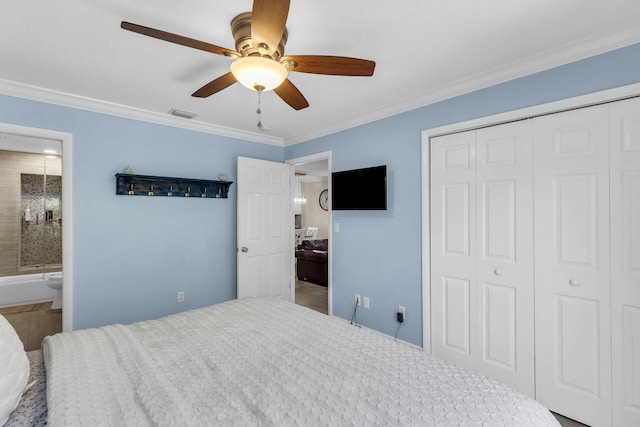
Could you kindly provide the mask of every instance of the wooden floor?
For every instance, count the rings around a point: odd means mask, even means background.
[[[300,280],[296,280],[296,285],[295,300],[296,304],[310,308],[325,314],[328,314],[328,288],[318,285]]]
[[[560,415],[552,412],[552,413],[563,427],[590,427],[586,425]]]
[[[50,310],[52,302],[5,308],[0,309],[0,313],[4,316],[13,327],[22,341],[26,351],[39,349],[45,336],[54,334],[62,331],[62,310]]]

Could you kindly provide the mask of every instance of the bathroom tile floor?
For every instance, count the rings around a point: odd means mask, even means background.
[[[0,314],[2,314],[14,328],[25,346],[25,350],[28,351],[39,349],[45,336],[54,334],[62,331],[62,310],[53,310],[50,308],[52,303],[48,302],[29,307],[30,311],[16,312],[21,310],[14,307],[4,308],[0,309]]]

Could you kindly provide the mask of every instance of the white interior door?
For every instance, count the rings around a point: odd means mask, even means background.
[[[612,358],[613,368],[612,380],[613,426],[640,426],[640,98],[613,103],[610,107],[611,179],[611,254]]]
[[[431,139],[431,286],[432,308],[432,350],[434,354],[473,370],[476,369],[477,335],[476,324],[476,209],[475,132],[464,132]]]
[[[534,305],[533,254],[533,195],[532,124],[531,119],[487,128],[476,131],[477,227],[477,290],[478,305],[477,334],[479,338],[477,359],[478,371],[507,384],[530,396],[534,397]]]
[[[431,142],[431,213],[432,245],[431,249],[432,293],[432,342],[434,354],[500,380],[529,395],[534,396],[534,349],[532,155],[532,132],[530,120],[434,138]]]
[[[293,259],[292,251],[293,245],[293,221],[291,189],[291,180],[293,176],[293,166],[286,164],[242,157],[238,157],[237,188],[238,199],[237,214],[237,243],[238,247],[237,258],[237,298],[261,296],[282,296],[290,300],[292,295]]]
[[[536,334],[536,398],[550,409],[592,426],[611,426],[611,364],[609,234],[609,174],[608,107],[604,105],[535,118],[534,131],[535,226]]]

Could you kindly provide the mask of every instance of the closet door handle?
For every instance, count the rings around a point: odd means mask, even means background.
[[[503,273],[501,269],[496,268],[494,271],[494,274],[497,276],[502,276]]]
[[[569,282],[570,285],[573,286],[578,286],[580,285],[580,281],[577,279],[570,279]]]

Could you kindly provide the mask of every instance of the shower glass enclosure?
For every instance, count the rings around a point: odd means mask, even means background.
[[[0,149],[0,214],[0,273],[0,277],[15,276],[56,271],[62,270],[62,202],[61,159],[60,155],[45,154],[34,152],[24,152]]]
[[[20,271],[25,271],[53,269],[60,270],[62,261],[62,238],[61,227],[62,223],[61,200],[61,175],[49,175],[46,171],[48,163],[45,158],[44,166],[45,172],[41,174],[21,174],[21,228],[20,251]]]

